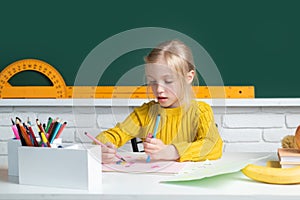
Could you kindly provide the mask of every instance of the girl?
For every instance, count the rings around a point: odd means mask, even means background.
[[[101,133],[96,138],[106,145],[102,150],[102,163],[110,163],[115,161],[116,150],[114,146],[120,147],[134,137],[145,138],[143,143],[145,152],[153,160],[172,160],[181,162],[186,161],[202,161],[207,159],[211,160],[221,158],[223,143],[215,124],[212,110],[210,106],[206,103],[193,100],[193,95],[192,86],[194,81],[197,80],[195,67],[190,49],[183,43],[177,40],[172,40],[161,44],[150,52],[145,58],[146,65],[145,71],[147,82],[156,98],[157,101],[151,101],[135,109],[122,123],[118,123],[115,127]],[[157,115],[160,115],[160,121],[155,138],[149,137],[149,133],[153,133],[154,128]]]

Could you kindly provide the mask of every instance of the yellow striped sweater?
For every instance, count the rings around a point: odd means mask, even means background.
[[[180,157],[177,161],[200,161],[208,159],[212,160],[220,158],[222,155],[223,143],[215,123],[212,108],[204,102],[198,102],[193,100],[189,108],[185,111],[182,107],[172,108],[162,108],[157,102],[152,101],[134,109],[134,110],[122,123],[118,123],[115,127],[100,133],[96,138],[104,143],[110,142],[118,147],[123,146],[126,142],[135,137],[142,138],[146,138],[147,134],[153,132],[157,114],[161,114],[161,118],[156,137],[161,140],[166,144],[173,144],[177,150]]]

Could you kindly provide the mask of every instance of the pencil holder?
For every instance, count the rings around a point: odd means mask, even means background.
[[[11,176],[19,176],[19,172],[18,155],[18,148],[22,146],[20,140],[18,139],[13,138],[13,139],[8,140],[7,146],[8,152],[8,175]],[[62,139],[60,138],[58,138],[54,140],[53,144],[54,144],[58,145],[62,143]],[[37,140],[39,140],[38,138]]]
[[[91,145],[75,144],[68,146],[64,143],[62,148],[44,148],[23,146],[18,148],[19,164],[19,184],[32,185],[65,188],[88,190],[93,190],[101,188],[102,184],[101,146],[97,145]]]

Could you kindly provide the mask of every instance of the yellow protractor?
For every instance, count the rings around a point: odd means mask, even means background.
[[[63,78],[60,74],[54,67],[47,63],[43,61],[35,59],[24,59],[15,62],[7,66],[0,74],[0,98],[66,98],[67,92],[66,86]],[[34,87],[26,86],[11,86],[8,81],[15,75],[19,73],[28,70],[35,71],[47,76],[54,86],[38,86]]]

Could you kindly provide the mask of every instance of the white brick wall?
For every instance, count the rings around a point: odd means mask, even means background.
[[[221,129],[219,128],[222,138],[225,143],[232,143],[251,142],[255,142],[257,143],[262,141],[262,130],[260,129],[247,129],[249,130],[243,129],[227,129],[223,128]]]
[[[267,142],[276,142],[281,141],[284,136],[290,135],[294,135],[295,129],[293,128],[289,129],[285,128],[279,129],[271,128],[273,129],[265,129],[263,130],[263,134],[262,136],[264,141]]]
[[[298,126],[299,124],[300,126],[300,114],[287,114],[286,117],[286,126],[290,128],[293,128]]]
[[[244,142],[242,143],[229,143],[225,144],[224,149],[224,151],[229,152],[267,152],[273,152],[278,150],[276,149],[280,147],[280,143],[268,143],[262,142],[258,143],[254,142],[252,143],[248,142]]]
[[[7,153],[7,142],[5,141],[1,141],[0,139],[0,169],[6,168],[7,170],[8,166]]]
[[[285,120],[284,115],[275,113],[273,114],[256,113],[250,114],[247,113],[243,114],[231,114],[227,113],[227,114],[223,116],[223,122],[222,126],[225,128],[281,128],[285,126]]]
[[[242,103],[236,105],[232,103],[225,108],[224,105],[212,105],[216,122],[221,135],[224,141],[224,151],[233,152],[233,151],[252,152],[275,152],[281,144],[281,139],[287,135],[293,135],[297,126],[300,125],[300,103],[291,105],[289,104],[285,106],[276,102],[271,105],[253,101],[251,105],[251,100],[247,100],[247,106]],[[133,105],[127,106],[128,101],[122,103],[114,102],[113,107],[110,101],[103,103],[95,103],[95,105],[85,105],[74,108],[72,104],[66,102],[66,105],[52,106],[46,103],[38,106],[31,106],[35,103],[31,101],[29,104],[20,102],[13,105],[9,103],[3,103],[0,99],[0,168],[7,167],[7,140],[13,137],[10,118],[14,118],[17,116],[24,120],[29,117],[34,124],[37,117],[41,122],[47,122],[48,117],[58,117],[67,122],[67,126],[61,136],[64,142],[91,142],[83,133],[86,131],[95,136],[101,131],[114,126],[117,122],[122,121],[127,117],[134,107],[142,104],[142,102],[138,102]],[[131,150],[130,144],[128,144],[120,150]],[[36,125],[32,127],[36,130]]]

